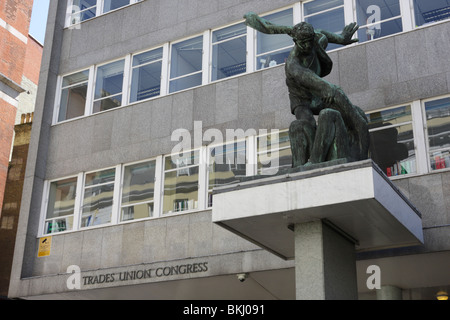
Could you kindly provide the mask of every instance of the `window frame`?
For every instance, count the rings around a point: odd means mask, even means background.
[[[369,129],[369,133],[386,130],[386,129],[395,128],[411,125],[413,137],[414,150],[415,162],[415,171],[410,173],[404,174],[400,174],[388,176],[391,179],[401,178],[414,176],[418,175],[421,171],[421,163],[422,159],[418,156],[420,148],[418,140],[417,117],[417,111],[412,101],[408,103],[406,103],[388,107],[378,109],[365,113],[368,115],[373,113],[386,111],[395,109],[403,107],[409,107],[411,114],[411,120],[402,122],[397,124],[393,124],[386,126],[377,128]]]
[[[127,163],[122,165],[121,179],[119,188],[120,190],[118,201],[118,224],[131,223],[131,222],[148,220],[160,217],[161,204],[160,197],[158,196],[161,192],[161,175],[162,171],[161,169],[163,156],[156,157],[139,161]],[[122,202],[123,196],[124,184],[125,172],[127,167],[135,165],[147,163],[153,161],[155,162],[154,190],[153,200],[148,201],[148,200],[124,206]],[[148,203],[153,203],[153,216],[143,218],[126,220],[122,220],[121,215],[122,217],[121,211],[123,207],[127,207],[135,205],[145,204]]]
[[[92,85],[91,100],[89,106],[89,114],[91,115],[98,114],[119,108],[128,105],[128,97],[129,93],[128,88],[129,88],[128,83],[129,83],[130,71],[131,56],[129,54],[123,57],[99,64],[95,65],[95,71],[92,77]],[[122,86],[121,93],[117,93],[96,99],[95,96],[95,92],[97,88],[97,81],[98,69],[104,66],[115,63],[120,61],[124,61],[123,71]],[[121,105],[108,109],[94,112],[94,106],[96,102],[98,102],[120,95],[121,95]]]
[[[168,63],[167,70],[168,68],[167,83],[167,94],[173,94],[179,92],[181,92],[199,87],[208,83],[208,72],[207,72],[209,65],[207,57],[209,52],[209,41],[210,43],[209,35],[209,31],[199,34],[171,42],[169,42],[169,50]],[[182,75],[178,75],[172,79],[172,75],[171,77],[173,63],[172,58],[173,50],[173,46],[187,41],[196,39],[197,38],[201,38],[202,44],[202,50],[201,67],[199,71],[188,73]],[[181,79],[186,78],[193,76],[201,73],[201,84],[192,86],[183,89],[171,91],[170,86],[173,81],[177,81]]]
[[[244,19],[240,21],[217,28],[211,30],[208,36],[209,37],[208,46],[208,66],[207,70],[208,79],[208,83],[213,83],[227,79],[229,79],[243,75],[249,73],[249,48],[248,50],[249,44],[249,36],[251,39],[252,35],[249,32],[249,27],[245,25],[246,29],[245,33],[241,34],[237,36],[234,36],[225,40],[213,42],[213,33],[230,27],[239,25],[244,23]],[[230,41],[235,40],[242,37],[246,37],[246,53],[245,51],[246,59],[246,68],[245,72],[230,76],[221,78],[219,79],[213,80],[213,60],[214,46],[220,44]]]
[[[120,200],[120,189],[122,165],[116,165],[116,166],[104,168],[87,172],[83,172],[81,178],[81,186],[82,186],[79,198],[80,203],[78,204],[80,205],[78,213],[77,226],[77,230],[87,230],[109,226],[117,224],[119,212],[118,211],[118,203]],[[112,183],[114,189],[113,190],[112,202],[111,211],[110,221],[106,223],[95,225],[82,226],[83,212],[83,205],[85,198],[86,183],[86,179],[87,175],[98,172],[106,171],[115,169],[115,175],[114,180]],[[106,183],[102,183],[95,186],[102,186],[107,184],[111,184],[111,182]],[[92,186],[88,186],[89,189]]]
[[[56,87],[57,88],[55,96],[54,109],[52,122],[53,124],[66,122],[71,121],[82,118],[89,115],[89,107],[91,103],[92,89],[92,75],[94,71],[94,66],[89,66],[91,67],[80,69],[80,70],[64,74],[58,77]],[[59,121],[60,110],[61,104],[62,91],[67,88],[78,85],[79,83],[69,86],[63,87],[63,81],[65,77],[73,75],[85,71],[89,72],[87,83],[87,88],[86,101],[83,115],[76,117]]]

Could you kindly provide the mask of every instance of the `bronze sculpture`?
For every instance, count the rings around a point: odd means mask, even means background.
[[[302,22],[294,26],[282,26],[274,24],[251,12],[244,16],[247,25],[261,32],[268,34],[286,34],[292,37],[295,44],[285,64],[286,81],[289,91],[291,112],[297,119],[291,123],[289,130],[294,168],[333,160],[342,159],[349,162],[368,159],[369,142],[368,123],[364,112],[358,107],[352,104],[341,88],[321,79],[331,72],[333,63],[325,51],[329,43],[346,45],[359,41],[352,38],[358,27],[355,23],[350,24],[344,28],[341,34],[336,34],[322,30],[316,30],[308,23]],[[318,115],[317,124],[314,115]]]

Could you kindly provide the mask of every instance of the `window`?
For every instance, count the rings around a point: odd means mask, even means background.
[[[358,31],[358,37],[360,43],[389,35],[403,31],[401,13],[399,0],[356,0],[356,8],[357,22],[360,27]]]
[[[443,20],[450,18],[450,1],[448,0],[433,1],[427,0],[414,0],[414,4],[415,22],[416,26],[421,26],[426,24],[435,22]]]
[[[199,151],[191,151],[183,154],[177,154],[166,156],[164,161],[165,165],[164,178],[163,205],[163,214],[178,212],[195,209],[198,209],[199,189]]]
[[[209,148],[208,154],[209,158],[208,173],[209,174],[208,181],[208,207],[212,207],[212,194],[213,188],[229,184],[236,183],[240,177],[245,177],[247,174],[247,145],[246,141],[240,141],[238,142],[225,144]]]
[[[314,1],[303,3],[304,21],[309,23],[316,29],[322,29],[331,32],[335,33],[340,34],[345,26],[344,5],[344,0],[316,0]],[[334,44],[329,44],[326,50],[331,50],[340,47],[340,45]]]
[[[161,78],[162,66],[163,48],[158,49],[135,55],[132,60],[131,92],[130,93],[130,103],[146,99],[160,95],[161,87]]]
[[[63,77],[62,80],[61,96],[59,106],[58,117],[58,121],[62,121],[82,116],[85,114],[86,101],[88,88],[89,70],[85,70],[74,74]]]
[[[170,93],[197,86],[202,85],[202,69],[203,47],[203,37],[201,36],[181,42],[172,45],[170,72],[170,80],[169,89]]]
[[[81,228],[100,225],[110,223],[111,221],[113,202],[116,169],[109,169],[102,171],[86,174],[85,179],[81,221]]]
[[[245,24],[242,23],[215,31],[212,34],[212,71],[211,80],[213,81],[240,74],[246,72],[246,56],[247,50],[246,46],[247,36],[247,28]]]
[[[97,6],[97,0],[73,0],[72,3],[70,18],[69,19],[70,25],[76,24],[92,18],[96,16]]]
[[[285,35],[270,35],[259,32],[256,32],[256,69],[258,70],[284,63],[289,55],[293,45],[291,36]],[[263,18],[275,24],[288,26],[293,25],[293,9],[289,9],[265,16]]]
[[[73,226],[75,209],[75,203],[77,184],[77,178],[75,177],[49,183],[50,187],[48,198],[48,203],[46,213],[44,234],[51,234],[68,230],[72,230]]]
[[[130,4],[130,0],[104,0],[103,11],[103,13],[120,8],[129,4]]]
[[[425,109],[428,144],[431,169],[434,170],[450,168],[450,98],[446,98],[425,102]]]
[[[155,173],[156,167],[156,160],[125,166],[124,171],[121,210],[121,221],[135,220],[145,218],[152,217],[154,210]]]
[[[370,143],[370,149],[371,157],[376,164],[385,172],[387,176],[395,176],[413,173],[417,172],[414,137],[412,121],[411,106],[408,105],[376,112],[368,114],[369,121]]]
[[[121,60],[97,67],[97,72],[95,86],[95,93],[93,107],[93,113],[97,113],[103,111],[118,107],[122,105],[122,96],[124,73],[124,60]]]
[[[260,135],[257,139],[257,175],[273,175],[282,174],[287,169],[292,168],[292,156],[288,131],[283,131],[281,132],[272,133],[265,135]]]

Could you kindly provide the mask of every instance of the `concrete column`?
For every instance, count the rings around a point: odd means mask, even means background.
[[[402,289],[398,287],[389,285],[382,285],[380,289],[376,290],[377,298],[377,300],[401,300],[403,299],[402,294]]]
[[[314,222],[300,223],[295,225],[295,265],[296,287],[296,296],[297,300],[357,300],[357,286],[356,269],[355,248],[354,243],[327,223],[320,221],[312,221]]]

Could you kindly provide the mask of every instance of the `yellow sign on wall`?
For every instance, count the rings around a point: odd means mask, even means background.
[[[38,253],[38,257],[42,257],[49,256],[51,252],[51,247],[52,237],[50,236],[48,237],[44,237],[39,239],[39,246]]]

